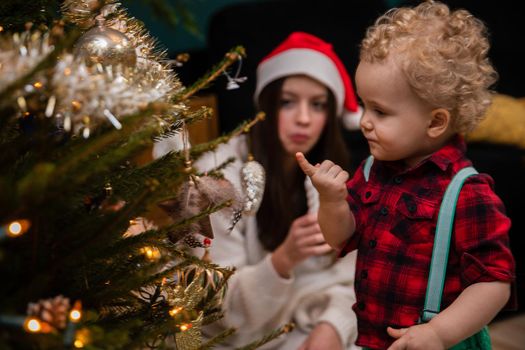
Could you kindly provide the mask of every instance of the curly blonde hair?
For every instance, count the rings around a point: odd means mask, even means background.
[[[392,53],[396,53],[395,60],[400,66],[414,92],[421,98],[433,106],[447,109],[452,114],[452,126],[456,132],[469,132],[483,119],[486,110],[491,102],[493,92],[488,89],[497,79],[498,75],[487,57],[489,46],[486,27],[481,21],[465,10],[450,11],[445,4],[435,1],[427,1],[414,8],[406,8],[392,9],[379,18],[368,30],[361,44],[360,59],[371,63],[384,61]]]

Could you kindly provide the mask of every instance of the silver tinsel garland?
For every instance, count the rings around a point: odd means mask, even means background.
[[[75,46],[75,53],[62,52],[54,68],[37,73],[32,81],[16,91],[14,98],[22,116],[34,114],[57,118],[57,122],[67,131],[89,137],[91,130],[102,123],[110,123],[117,128],[121,127],[121,119],[128,115],[136,114],[153,102],[166,102],[171,106],[167,111],[163,111],[163,115],[178,115],[188,108],[183,104],[175,105],[169,102],[183,87],[167,62],[165,52],[156,52],[156,43],[138,21],[128,17],[125,11],[119,8],[120,4],[112,0],[64,1],[63,9],[70,20],[84,29],[97,24],[80,38]],[[0,91],[20,79],[32,70],[50,54],[54,48],[49,39],[49,33],[42,34],[38,31],[28,31],[21,33],[0,35]],[[129,45],[125,51],[121,49],[122,43]],[[29,99],[40,103],[30,103]],[[95,46],[95,50],[87,51]]]
[[[40,31],[31,32],[27,31],[22,33],[15,33],[11,35],[0,36],[0,91],[4,89],[9,85],[34,68],[46,56],[55,48],[49,42],[49,33],[42,34]]]

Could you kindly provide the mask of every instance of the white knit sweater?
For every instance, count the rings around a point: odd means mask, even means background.
[[[236,271],[229,281],[223,305],[225,316],[222,320],[203,330],[205,335],[212,336],[225,328],[232,327],[238,328],[236,334],[227,339],[227,344],[221,349],[231,349],[258,339],[280,326],[291,321],[296,324],[296,330],[269,343],[261,349],[297,349],[317,323],[324,321],[328,322],[336,328],[347,349],[360,349],[354,345],[357,334],[357,324],[356,317],[351,308],[355,300],[353,285],[355,262],[355,252],[332,264],[332,256],[311,257],[295,268],[291,278],[285,279],[279,276],[272,265],[269,253],[261,245],[258,239],[256,218],[244,216],[236,225],[231,233],[227,232],[232,219],[221,213],[216,213],[210,216],[215,237],[210,248],[210,256],[212,261],[222,266],[236,266]],[[241,192],[240,169],[247,156],[246,140],[244,136],[239,136],[220,146],[215,153],[206,153],[195,165],[202,171],[212,169],[230,157],[235,157],[236,161],[224,170],[224,175]],[[315,197],[308,193],[310,200]]]

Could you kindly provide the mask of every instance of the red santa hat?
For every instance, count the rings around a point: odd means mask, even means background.
[[[344,65],[333,50],[332,45],[311,34],[300,32],[294,32],[260,62],[257,68],[257,82],[254,96],[256,103],[261,92],[268,84],[280,78],[292,75],[306,75],[318,81],[326,86],[331,90],[335,97],[338,115],[342,117],[343,126],[348,129],[360,129],[359,122],[363,109],[358,105],[350,77]]]

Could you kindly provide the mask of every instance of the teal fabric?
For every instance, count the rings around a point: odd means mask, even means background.
[[[425,300],[424,309],[421,317],[423,322],[427,322],[433,317],[438,314],[441,308],[441,301],[446,275],[446,271],[448,260],[449,250],[457,202],[462,187],[466,179],[479,173],[472,167],[465,167],[459,171],[452,179],[445,192],[442,201],[439,211],[435,233],[434,243]]]
[[[366,183],[367,181],[368,183],[371,168],[373,164],[374,160],[373,156],[371,154],[366,160],[363,170]]]
[[[426,322],[440,311],[441,298],[445,276],[451,234],[453,229],[453,220],[458,196],[464,181],[470,176],[477,174],[477,171],[470,166],[459,171],[453,179],[446,190],[439,214],[433,253],[425,306],[422,316],[423,321]],[[484,327],[481,331],[466,339],[451,348],[451,350],[490,350],[492,349],[490,336],[488,332],[488,328]],[[427,316],[425,313],[430,310]]]
[[[452,347],[451,350],[491,350],[492,348],[490,336],[487,327],[484,327],[481,331],[470,337],[464,340],[458,344]]]

